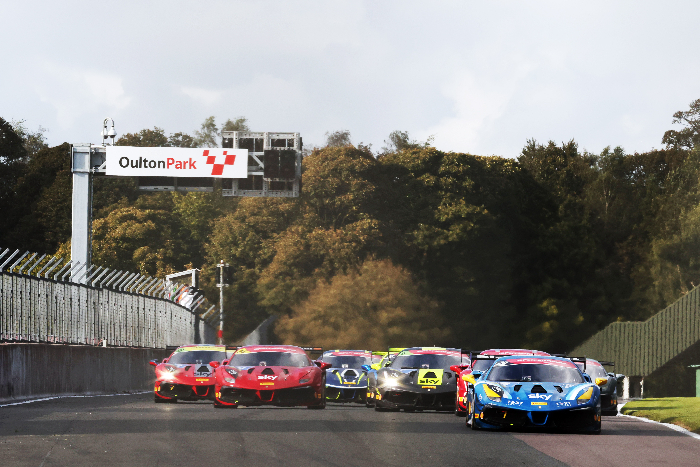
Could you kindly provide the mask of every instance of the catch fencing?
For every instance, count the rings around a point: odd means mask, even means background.
[[[21,273],[42,268],[37,262],[37,267],[25,268],[20,264],[14,265],[7,271],[0,265],[0,341],[11,342],[35,342],[159,348],[187,343],[216,343],[216,330],[193,309],[188,308],[156,294],[147,295],[146,287],[139,293],[110,288]],[[163,284],[153,290],[165,290]]]
[[[587,356],[594,359],[615,362],[615,371],[626,375],[647,376],[700,340],[700,288],[695,288],[670,306],[643,322],[613,322],[569,353],[575,356]]]

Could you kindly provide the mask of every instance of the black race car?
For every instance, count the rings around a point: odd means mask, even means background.
[[[374,395],[373,399],[376,411],[405,409],[405,411],[426,410],[453,411],[456,389],[456,374],[450,370],[450,366],[459,364],[461,353],[460,349],[454,349],[431,347],[416,347],[403,349],[389,365],[377,370],[368,381],[368,391]]]
[[[617,415],[618,411],[617,397],[618,399],[617,388],[618,382],[624,378],[624,375],[606,371],[605,366],[614,366],[613,362],[601,362],[588,358],[575,361],[581,371],[589,375],[593,381],[607,379],[605,384],[600,385],[602,415]]]

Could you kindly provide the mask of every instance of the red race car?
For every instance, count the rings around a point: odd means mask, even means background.
[[[214,399],[214,381],[213,368],[209,363],[213,361],[221,361],[227,358],[226,346],[220,345],[185,345],[176,348],[172,354],[161,362],[152,359],[149,363],[155,367],[156,379],[154,389],[154,402],[176,402],[180,400]]]
[[[324,409],[326,405],[325,392],[325,370],[331,367],[330,363],[322,362],[312,362],[305,350],[323,352],[318,348],[303,348],[286,345],[259,345],[239,347],[231,358],[219,364],[211,361],[211,366],[215,366],[215,393],[214,406],[218,408],[227,407],[272,405],[277,406],[306,406],[311,409]]]
[[[457,390],[455,406],[455,415],[460,416],[465,416],[468,412],[467,389],[469,382],[464,378],[474,371],[483,373],[488,370],[496,359],[505,356],[530,356],[534,355],[541,356],[550,356],[550,354],[541,351],[524,349],[490,349],[478,353],[478,356],[472,360],[470,368],[462,365],[455,365],[450,369],[459,374],[457,381]]]

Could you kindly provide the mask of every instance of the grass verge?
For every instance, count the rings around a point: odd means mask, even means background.
[[[627,402],[621,411],[622,414],[642,417],[665,423],[671,423],[682,427],[700,435],[700,398],[692,397],[674,397],[672,398],[653,398]]]

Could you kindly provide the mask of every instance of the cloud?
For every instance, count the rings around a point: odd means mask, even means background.
[[[207,107],[211,107],[220,102],[223,94],[223,92],[214,90],[210,90],[202,88],[183,86],[179,88],[181,92],[192,99],[197,104]]]
[[[424,138],[430,135],[435,137],[434,146],[444,150],[475,153],[488,152],[486,144],[498,119],[505,114],[513,96],[517,93],[520,81],[530,72],[531,67],[524,65],[514,69],[509,73],[496,76],[492,74],[482,74],[478,75],[474,72],[465,70],[456,73],[442,87],[442,94],[453,102],[453,111],[451,116],[443,118],[437,124],[420,133]]]
[[[35,91],[42,102],[48,103],[56,110],[56,122],[63,128],[71,127],[76,120],[81,116],[99,111],[111,115],[128,107],[131,101],[124,90],[122,78],[114,74],[86,69],[72,68],[45,62],[41,68],[41,81],[35,84]]]

